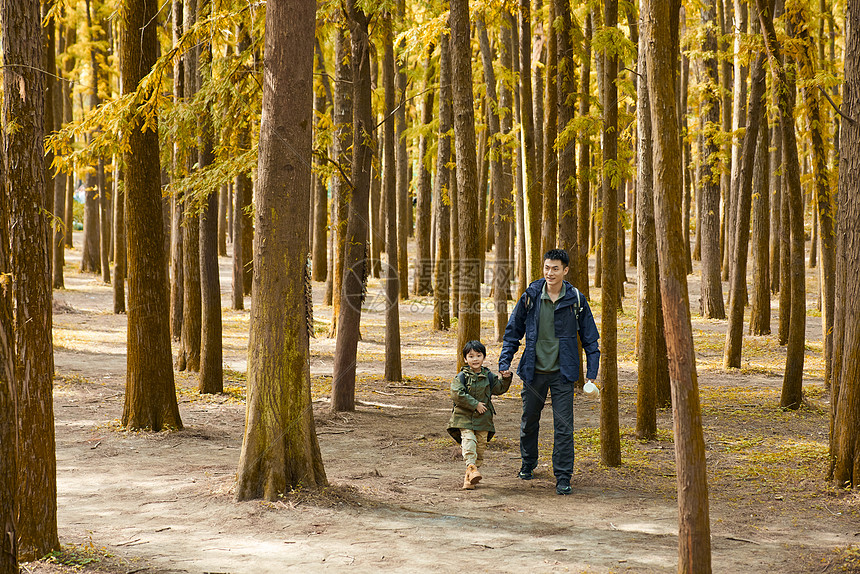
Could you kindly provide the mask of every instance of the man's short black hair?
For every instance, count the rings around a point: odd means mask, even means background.
[[[486,358],[486,348],[480,341],[476,340],[471,340],[466,343],[463,349],[462,353],[464,360],[470,351],[481,353]]]
[[[561,261],[564,267],[569,267],[570,258],[568,254],[565,250],[556,248],[557,249],[552,249],[546,252],[544,256],[544,261],[549,260],[557,260]]]

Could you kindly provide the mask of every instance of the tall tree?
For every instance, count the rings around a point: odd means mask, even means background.
[[[571,259],[571,271],[568,275],[568,280],[575,286],[579,287],[588,276],[583,274],[577,261],[578,249],[577,195],[576,168],[576,141],[575,134],[565,131],[570,121],[574,118],[576,107],[577,85],[574,55],[573,24],[569,1],[552,0],[552,4],[558,13],[559,28],[557,36],[557,88],[558,92],[557,105],[557,126],[558,134],[565,134],[564,138],[560,137],[558,153],[558,237],[557,246],[569,252]]]
[[[469,14],[468,0],[450,0],[451,50],[451,64],[457,187],[458,191],[457,200],[459,213],[460,257],[463,264],[459,270],[459,277],[455,278],[460,287],[457,349],[462,349],[468,341],[480,339],[480,260],[481,254],[479,224],[476,146],[471,61]],[[458,352],[458,364],[462,363],[462,355]]]
[[[398,45],[398,50],[396,82],[396,94],[398,102],[396,113],[396,199],[397,245],[396,254],[397,266],[400,280],[398,285],[400,299],[407,299],[409,295],[408,280],[408,265],[407,242],[412,230],[411,219],[412,204],[409,195],[409,166],[408,149],[405,132],[407,126],[406,105],[406,98],[407,78],[405,70],[406,65],[404,52],[405,40],[401,39]],[[402,23],[405,18],[405,0],[397,0],[397,19]],[[395,217],[395,212],[388,211],[390,217]]]
[[[542,259],[540,235],[541,229],[541,198],[542,192],[540,179],[537,172],[536,139],[533,113],[533,100],[532,85],[530,80],[532,65],[531,0],[520,0],[520,69],[522,78],[520,82],[520,117],[522,136],[522,147],[524,151],[524,201],[525,235],[523,239],[526,247],[527,273],[525,279],[541,276]]]
[[[99,160],[95,166],[89,166],[86,170],[84,212],[84,240],[83,244],[81,270],[85,272],[101,273],[100,242],[100,197],[103,190],[99,186],[99,167],[103,167],[103,163]],[[99,30],[95,27],[93,11],[90,0],[86,0],[86,10],[90,63],[90,85],[89,104],[90,110],[95,110],[100,104],[99,83],[101,62],[98,56],[98,48],[100,39]]]
[[[675,453],[677,472],[679,519],[679,555],[678,572],[688,574],[707,574],[711,572],[711,551],[705,452],[687,287],[685,254],[680,247],[682,239],[681,209],[683,185],[678,119],[673,91],[676,59],[678,52],[678,17],[681,0],[663,1],[642,0],[643,26],[641,32],[645,36],[647,72],[653,139],[654,196],[658,260],[671,381]]]
[[[779,98],[778,104],[780,129],[782,134],[784,175],[786,185],[784,190],[788,195],[790,208],[791,266],[791,314],[782,393],[780,403],[781,407],[795,409],[800,407],[802,400],[802,383],[804,356],[806,315],[805,263],[803,217],[803,199],[800,181],[799,165],[793,112],[795,92],[794,82],[787,77],[772,18],[772,8],[765,5],[765,0],[756,0],[766,48],[775,77],[776,92]]]
[[[434,296],[433,328],[437,330],[447,330],[451,325],[450,298],[450,278],[451,274],[450,247],[450,208],[451,204],[450,185],[450,170],[448,166],[451,156],[451,138],[450,133],[453,122],[450,53],[450,37],[446,30],[440,34],[439,44],[440,48],[439,138],[437,155],[435,193],[436,247],[434,266]]]
[[[840,125],[838,195],[839,205],[839,228],[837,247],[835,291],[836,295],[831,386],[831,415],[830,476],[839,485],[857,488],[860,483],[860,357],[856,351],[860,346],[860,325],[856,319],[860,308],[857,277],[860,272],[860,251],[858,241],[860,233],[860,194],[857,183],[860,179],[860,0],[848,0],[847,6],[842,113],[848,118]]]
[[[765,95],[765,54],[761,52],[754,63],[750,83],[748,114],[748,123],[743,139],[743,145],[737,168],[738,174],[736,179],[737,191],[733,205],[736,211],[729,233],[735,237],[728,245],[735,250],[731,257],[730,276],[729,318],[724,351],[724,367],[729,368],[740,368],[741,360],[748,252],[753,188],[753,171],[759,126],[765,110],[762,99]],[[742,107],[740,102],[736,102],[736,108]]]
[[[558,130],[558,103],[560,94],[565,100],[568,95],[566,91],[562,92],[558,83],[558,40],[555,25],[557,0],[548,0],[549,25],[545,33],[547,42],[545,98],[543,104],[544,113],[542,181],[544,192],[542,202],[542,253],[558,246],[558,186],[559,172],[558,151],[555,146]]]
[[[702,315],[707,318],[722,319],[726,317],[722,293],[720,269],[720,175],[718,167],[720,146],[718,140],[718,130],[720,123],[720,106],[717,51],[716,9],[715,0],[708,0],[702,5],[701,16],[705,31],[705,39],[703,45],[704,60],[703,65],[706,78],[704,89],[704,112],[706,124],[704,157],[701,162],[699,175],[701,200],[700,224],[701,228],[701,296],[700,302]]]
[[[183,321],[184,283],[183,249],[184,221],[184,201],[180,193],[173,193],[171,197],[172,208],[171,227],[170,274],[170,330],[172,339],[179,340]],[[173,99],[174,105],[178,105],[184,98],[184,70],[185,58],[175,58],[173,69]],[[183,31],[183,0],[172,0],[171,10],[172,34],[172,43],[175,48],[179,44]],[[179,143],[175,142],[173,147],[172,168],[172,176],[175,181],[184,171],[184,151]]]
[[[581,130],[579,134],[578,189],[578,211],[577,218],[578,246],[576,258],[579,281],[578,287],[585,297],[589,297],[588,265],[590,204],[591,152],[591,138],[587,130]],[[580,102],[579,111],[581,117],[587,117],[590,112],[591,41],[593,24],[591,10],[585,16],[581,79]]]
[[[395,67],[392,14],[387,14],[384,21],[383,38],[384,51],[383,64],[383,79],[385,107],[383,163],[383,194],[386,199],[387,224],[386,231],[386,245],[387,263],[385,270],[386,311],[385,318],[385,366],[384,375],[386,381],[400,381],[402,377],[400,343],[399,299],[402,276],[398,269],[400,244],[399,239],[404,231],[399,214],[400,191],[397,184],[400,183],[400,145],[395,143],[395,127],[395,114],[400,112],[395,111]]]
[[[50,251],[52,259],[52,288],[64,288],[63,272],[64,260],[63,226],[61,222],[64,215],[66,176],[60,172],[54,174],[49,162],[53,159],[53,152],[49,152],[46,161],[46,181],[50,183],[47,193],[51,194],[51,211],[54,215],[54,222],[50,226]],[[47,85],[46,102],[50,101],[52,124],[47,124],[47,112],[48,108],[46,104],[46,130],[57,131],[61,129],[63,121],[63,101],[56,55],[57,51],[55,39],[59,36],[61,48],[63,43],[63,34],[55,17],[43,18],[45,25],[45,67],[51,74],[46,80]],[[43,11],[48,10],[49,6],[46,2],[43,6]]]
[[[126,143],[123,161],[125,168],[125,191],[128,268],[127,380],[122,422],[126,428],[160,430],[167,428],[182,428],[177,402],[171,356],[169,325],[168,281],[163,226],[152,222],[160,222],[162,217],[159,146],[157,126],[153,126],[137,113],[123,133]],[[131,0],[122,13],[121,36],[122,89],[124,94],[136,93],[137,101],[146,101],[152,94],[151,89],[138,91],[138,86],[151,70],[158,56],[156,6],[145,0]]]
[[[344,237],[342,304],[337,320],[337,333],[333,372],[331,410],[336,411],[352,411],[355,407],[355,385],[356,359],[364,285],[367,274],[367,220],[372,158],[374,153],[372,133],[374,126],[371,104],[369,17],[357,4],[356,0],[350,0],[347,6],[349,20],[351,44],[352,104],[352,137],[351,192],[349,198],[349,209]]]
[[[306,220],[292,216],[288,205],[298,213],[308,213],[311,176],[313,93],[313,55],[316,2],[312,0],[270,0],[266,9],[265,62],[255,227],[254,258],[257,265],[253,283],[248,365],[248,393],[245,431],[237,478],[236,499],[240,501],[258,498],[273,501],[297,487],[313,488],[325,486],[327,482],[315,430],[310,393],[309,334],[307,319],[306,270],[308,237]]]
[[[252,250],[253,228],[252,214],[250,208],[252,204],[252,183],[249,173],[238,173],[234,181],[233,233],[232,288],[232,305],[234,309],[244,309],[244,295],[250,294],[251,272],[253,267]],[[237,144],[240,150],[251,149],[251,136],[249,122],[242,122],[239,126],[237,132]],[[237,29],[238,40],[236,49],[238,57],[244,57],[250,45],[250,41],[246,26],[240,23]],[[244,69],[252,67],[244,64]]]
[[[180,336],[179,356],[177,364],[178,370],[200,371],[200,364],[202,311],[200,265],[200,231],[199,218],[189,198],[185,198],[184,207],[185,213],[183,235],[183,319]],[[201,46],[195,45],[184,55],[184,94],[186,101],[190,101],[200,88],[199,54]],[[198,14],[198,1],[205,4],[206,0],[185,0],[183,30],[189,31],[195,26]],[[190,174],[199,160],[197,149],[187,149],[187,170]]]
[[[424,64],[424,74],[423,85],[424,95],[421,107],[421,124],[423,129],[419,138],[416,217],[415,221],[416,255],[413,282],[413,293],[420,296],[428,295],[431,291],[431,273],[432,269],[431,246],[432,173],[428,166],[431,160],[427,152],[432,140],[429,133],[424,132],[429,128],[433,118],[434,97],[435,91],[431,88],[434,72],[432,57],[435,46],[431,43],[428,47]]]
[[[0,6],[0,33],[3,39],[3,122],[5,137],[6,176],[4,183],[11,194],[11,285],[15,300],[15,330],[18,374],[17,400],[17,525],[19,559],[30,561],[59,548],[57,528],[56,465],[52,391],[54,368],[52,336],[52,309],[47,235],[44,131],[45,75],[40,72],[43,64],[43,48],[39,0],[4,0]],[[4,290],[9,288],[8,277],[2,280]]]
[[[312,280],[317,281],[325,281],[327,274],[327,254],[328,250],[327,239],[328,215],[328,190],[323,177],[318,168],[324,164],[323,160],[315,156],[314,160],[315,168],[312,178],[313,203],[311,216],[313,232],[311,238]],[[315,88],[314,101],[314,116],[315,134],[319,137],[321,124],[326,112],[326,98],[321,88],[318,84]],[[324,73],[320,52],[316,69],[318,74]]]
[[[64,48],[61,52],[63,64],[63,81],[60,80],[63,104],[63,123],[70,123],[73,118],[72,86],[70,81],[75,65],[75,59],[73,55],[68,53],[68,48],[76,43],[76,26],[65,26],[63,40],[61,44]],[[66,247],[71,248],[73,244],[74,213],[73,215],[75,177],[74,173],[68,173],[66,177],[66,192],[64,206],[65,210],[64,221],[65,235],[64,239]]]
[[[602,139],[603,155],[602,185],[603,203],[602,226],[603,261],[601,333],[601,363],[602,383],[600,424],[601,446],[601,462],[609,466],[621,465],[618,404],[617,340],[618,260],[618,250],[613,247],[617,244],[618,226],[618,191],[619,179],[617,167],[618,129],[618,90],[616,84],[619,57],[614,48],[606,48],[603,54],[604,63],[603,98],[604,106]],[[606,28],[616,28],[618,16],[618,0],[604,0],[604,24]]]
[[[765,120],[759,129],[753,173],[753,207],[752,219],[753,267],[754,271],[749,332],[754,335],[763,335],[771,333],[769,240],[770,230],[770,130]]]
[[[113,295],[114,313],[119,314],[126,312],[125,289],[125,283],[127,272],[127,263],[125,223],[125,193],[123,189],[122,176],[122,170],[118,168],[114,170],[114,215],[113,219],[114,229],[114,258]]]

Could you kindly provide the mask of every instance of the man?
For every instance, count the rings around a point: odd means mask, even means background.
[[[599,334],[587,300],[564,278],[569,270],[569,256],[563,249],[552,249],[544,255],[544,278],[532,282],[520,298],[511,315],[505,331],[499,363],[499,372],[504,377],[510,377],[510,364],[520,344],[520,340],[525,336],[525,347],[516,372],[523,381],[522,399],[523,407],[520,435],[522,466],[518,476],[524,480],[532,480],[538,457],[538,436],[540,417],[549,390],[551,395],[554,427],[553,464],[557,493],[564,496],[571,493],[570,481],[574,463],[573,418],[574,383],[579,377],[579,355],[576,337],[577,333],[587,356],[587,382],[593,382],[597,375],[600,355],[598,342]]]

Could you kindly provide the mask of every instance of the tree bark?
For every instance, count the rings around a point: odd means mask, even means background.
[[[114,215],[113,221],[114,225],[114,263],[113,292],[114,314],[122,314],[126,312],[125,289],[125,283],[127,272],[127,252],[125,222],[125,193],[123,189],[124,183],[121,183],[123,179],[122,169],[118,167],[115,171],[114,184],[115,188]],[[115,161],[119,160],[118,156]]]
[[[770,181],[771,205],[770,218],[770,275],[771,279],[770,288],[772,294],[778,293],[780,285],[781,257],[781,226],[782,220],[781,216],[782,188],[782,138],[778,125],[774,125],[771,129],[771,139],[773,143],[773,149],[770,162],[771,174]],[[778,96],[774,93],[774,104]]]
[[[556,19],[556,0],[548,0],[549,16],[549,26],[546,31],[547,43],[546,81],[544,105],[543,154],[543,163],[542,167],[544,192],[542,202],[542,221],[543,227],[541,235],[542,243],[541,251],[545,252],[558,246],[558,202],[559,154],[555,148],[558,131],[558,110],[559,94],[565,100],[568,94],[560,89],[557,76],[558,68],[558,39],[554,23]]]
[[[608,49],[604,51],[603,88],[604,111],[602,140],[603,154],[602,184],[603,204],[602,222],[603,266],[601,332],[601,364],[602,382],[600,428],[601,462],[609,467],[621,465],[618,408],[617,334],[618,264],[618,252],[616,248],[618,231],[618,176],[617,171],[618,119],[617,88],[616,84],[618,61],[617,53]],[[617,27],[618,0],[604,0],[604,24],[607,29]]]
[[[587,275],[583,275],[578,259],[577,183],[576,160],[576,136],[570,135],[568,140],[563,142],[559,150],[558,177],[558,247],[566,250],[571,258],[571,271],[568,275],[568,280],[582,291],[581,284],[587,281]],[[575,115],[577,87],[576,72],[573,54],[573,27],[569,2],[552,0],[561,23],[557,39],[557,75],[558,99],[557,126],[558,134],[562,134]]]
[[[252,249],[253,229],[246,228],[252,226],[252,217],[248,212],[252,202],[252,182],[248,173],[238,173],[234,179],[233,232],[232,283],[232,307],[236,310],[244,310],[244,296],[249,293],[249,286],[246,267],[252,264]],[[237,145],[241,151],[250,149],[251,143],[250,127],[243,121],[237,132]],[[238,42],[237,47],[237,55],[242,55],[250,47],[250,40],[244,25],[239,25],[237,29]]]
[[[752,197],[753,169],[759,126],[762,120],[764,106],[762,100],[765,93],[765,56],[762,52],[757,58],[751,74],[749,98],[748,120],[738,167],[737,184],[737,194],[735,198],[736,215],[732,219],[732,233],[736,238],[728,244],[734,247],[730,276],[731,280],[729,303],[730,308],[724,355],[724,368],[740,368],[743,337],[743,325],[746,294],[746,283]],[[740,108],[742,103],[738,100],[736,108]]]
[[[401,276],[398,267],[399,250],[400,246],[398,239],[403,236],[402,220],[399,216],[400,191],[399,187],[400,145],[395,143],[395,132],[401,132],[395,124],[395,64],[393,38],[393,18],[389,13],[384,19],[383,40],[384,51],[383,66],[383,78],[385,110],[383,164],[383,183],[386,202],[387,221],[385,281],[386,304],[385,321],[385,357],[384,376],[387,381],[402,381],[400,345],[399,302]]]
[[[88,166],[85,183],[84,228],[84,237],[81,268],[82,272],[101,273],[100,242],[100,195],[103,190],[99,188],[98,166]],[[100,61],[97,57],[96,43],[99,39],[93,24],[93,17],[90,1],[86,0],[86,6],[87,28],[90,45],[90,61],[91,79],[89,103],[90,110],[96,109],[101,102],[99,92]]]
[[[313,195],[313,201],[311,217],[313,221],[311,239],[311,256],[312,280],[317,281],[325,281],[327,274],[327,256],[328,248],[327,239],[328,217],[328,189],[316,168],[313,174],[311,187]],[[326,113],[325,96],[317,91],[314,97],[314,117],[315,133],[319,133],[319,123]],[[322,167],[325,163],[315,156],[314,161],[315,166]]]
[[[856,279],[860,271],[860,196],[857,185],[860,174],[860,0],[848,0],[846,22],[844,88],[841,112],[854,121],[844,121],[840,127],[838,196],[839,206],[839,230],[837,244],[835,294],[837,311],[834,322],[831,392],[832,399],[831,408],[830,477],[840,486],[850,486],[856,489],[860,483],[860,357],[856,351],[860,346],[860,325],[856,319],[860,310],[860,285]]]
[[[770,170],[770,130],[765,119],[759,130],[753,174],[753,214],[752,230],[754,276],[749,333],[753,335],[765,335],[771,333],[769,240],[770,228],[770,184],[769,180]]]
[[[433,315],[432,327],[436,330],[446,330],[450,328],[451,321],[450,302],[451,267],[450,254],[450,207],[451,203],[450,186],[450,170],[448,166],[451,156],[451,138],[450,133],[453,123],[449,35],[443,32],[439,38],[440,54],[440,65],[439,126],[435,191],[436,248],[434,264]]]
[[[579,137],[579,143],[577,215],[577,232],[578,238],[575,258],[579,280],[577,287],[585,297],[589,299],[589,267],[588,267],[590,204],[591,151],[590,147],[591,143],[590,137],[586,130],[581,130]],[[590,10],[585,17],[581,78],[580,83],[582,87],[580,98],[580,117],[587,117],[590,112],[590,87],[592,16]]]
[[[307,222],[282,209],[286,205],[294,207],[296,213],[308,213],[311,177],[313,109],[313,58],[316,3],[312,0],[269,0],[266,11],[265,63],[255,228],[254,258],[258,268],[253,280],[248,366],[248,392],[245,430],[237,477],[236,501],[262,498],[271,502],[299,487],[314,489],[328,485],[315,429],[310,393],[309,334],[306,311]]]
[[[497,150],[499,154],[498,180],[493,185],[498,187],[494,193],[495,197],[496,259],[493,280],[493,289],[495,316],[496,340],[501,342],[508,320],[507,301],[510,297],[511,278],[514,270],[511,242],[513,218],[512,177],[512,151],[497,142]],[[513,43],[510,23],[511,15],[508,11],[503,17],[500,32],[499,53],[502,66],[506,72],[506,78],[500,82],[499,97],[499,128],[502,135],[507,136],[512,128],[513,108],[512,89],[507,78],[512,71],[512,56],[516,48]]]
[[[64,213],[66,178],[64,174],[60,173],[54,174],[50,164],[53,158],[53,153],[49,152],[46,158],[46,181],[49,185],[47,192],[51,197],[51,212],[54,216],[54,220],[49,225],[49,234],[51,261],[52,284],[53,288],[64,288],[63,272],[64,260],[63,227],[61,223]],[[56,56],[57,52],[55,37],[59,37],[60,48],[64,48],[63,36],[55,17],[47,20],[46,27],[45,66],[52,75],[46,78],[47,85],[46,102],[50,102],[51,116],[51,124],[47,123],[48,116],[46,104],[46,131],[59,131],[63,123],[63,102]],[[41,9],[46,10],[49,6],[45,4]]]
[[[171,197],[172,208],[171,227],[170,272],[170,308],[169,315],[171,339],[180,340],[183,319],[184,287],[184,267],[183,246],[184,224],[184,199],[180,194],[174,193]],[[185,63],[185,58],[178,58],[174,60],[173,73],[173,101],[176,106],[184,97],[185,75],[184,69]],[[183,32],[183,0],[172,0],[171,10],[172,34],[172,43],[174,47],[178,45]],[[185,151],[178,143],[174,143],[172,162],[172,176],[175,181],[184,173]]]
[[[530,0],[520,0],[520,103],[520,119],[522,131],[522,147],[524,151],[525,176],[524,181],[523,206],[526,255],[527,267],[525,280],[541,276],[542,259],[540,234],[541,230],[541,206],[542,192],[541,181],[537,174],[536,139],[533,112],[533,99],[531,79],[532,64],[531,60],[532,46],[531,17]]]
[[[705,115],[706,119],[705,156],[700,167],[702,206],[700,222],[701,228],[701,297],[700,301],[702,317],[725,320],[726,316],[723,298],[720,271],[720,175],[717,168],[720,149],[716,132],[720,124],[720,101],[718,93],[719,83],[717,71],[717,41],[714,27],[716,17],[715,0],[710,0],[702,7],[702,20],[707,29],[703,46],[705,54],[703,65],[707,76],[705,94]]]
[[[344,241],[342,303],[338,318],[336,347],[334,360],[331,407],[332,412],[355,410],[354,396],[357,347],[360,323],[364,284],[367,274],[366,244],[367,240],[367,217],[372,159],[373,155],[371,131],[375,128],[371,106],[370,60],[370,42],[368,36],[369,17],[356,5],[356,0],[349,0],[348,7],[351,42],[352,104],[353,151],[351,169],[351,194]]]
[[[3,39],[3,122],[5,137],[6,166],[10,168],[4,178],[4,194],[11,193],[11,282],[8,275],[1,280],[5,308],[10,286],[15,298],[14,347],[10,339],[3,344],[8,351],[17,347],[17,390],[17,488],[15,497],[17,518],[18,556],[22,561],[34,560],[59,547],[57,530],[56,465],[52,391],[54,369],[52,335],[52,307],[50,281],[50,255],[47,242],[48,227],[45,214],[47,196],[44,147],[45,75],[39,72],[43,64],[43,46],[39,1],[4,0],[0,6],[1,35]],[[13,377],[6,373],[5,385],[13,384]],[[5,253],[9,244],[5,243],[0,252]],[[9,547],[9,541],[3,540],[2,547]],[[6,332],[8,323],[4,321],[2,329]],[[11,526],[4,520],[4,531]],[[13,121],[17,129],[9,129]]]
[[[415,232],[416,242],[416,256],[413,283],[413,293],[420,296],[427,296],[431,291],[432,260],[431,255],[431,212],[432,174],[428,166],[430,159],[427,149],[433,139],[422,131],[419,141],[418,156],[417,201],[416,228]],[[431,44],[427,49],[427,53],[424,63],[425,74],[423,84],[424,96],[421,109],[421,124],[426,131],[433,120],[434,92],[431,88],[433,77],[432,55],[435,47]]]
[[[460,351],[468,341],[480,339],[480,278],[479,273],[481,252],[479,228],[477,166],[474,109],[473,104],[468,0],[452,0],[450,20],[452,42],[451,47],[451,63],[457,186],[458,192],[457,197],[459,216],[460,246],[460,273],[456,279],[460,287],[457,354],[458,367],[464,359]]]
[[[405,44],[402,39],[398,46],[399,56],[396,62],[397,71],[396,78],[396,94],[398,102],[396,116],[396,206],[397,240],[396,258],[399,277],[399,298],[404,300],[409,298],[407,241],[411,233],[411,219],[410,215],[412,208],[409,193],[409,186],[407,144],[404,134],[406,127],[406,96],[407,80],[405,70]],[[405,18],[405,0],[397,0],[397,11],[398,19],[402,22]],[[389,211],[390,216],[395,216],[394,212]]]
[[[667,2],[643,0],[641,10],[643,17],[641,34],[645,36],[647,72],[654,147],[653,153],[655,214],[661,292],[669,357],[673,411],[673,425],[678,489],[679,531],[678,535],[679,553],[678,572],[688,574],[707,574],[711,572],[711,551],[705,451],[701,419],[684,255],[681,249],[682,231],[680,212],[683,183],[675,97],[671,94],[678,47],[678,26],[679,0]]]
[[[225,182],[220,188],[217,203],[218,207],[217,220],[217,255],[227,257],[227,231],[228,227],[227,216],[227,211],[229,206],[228,197],[228,186]]]

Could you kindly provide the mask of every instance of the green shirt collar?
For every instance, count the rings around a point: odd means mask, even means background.
[[[547,286],[546,281],[542,288],[541,299],[551,300],[549,295],[547,291]],[[561,285],[561,289],[558,297],[555,302],[557,302],[566,295],[566,288],[564,280]]]

